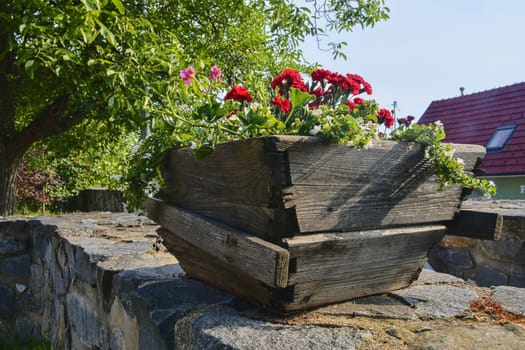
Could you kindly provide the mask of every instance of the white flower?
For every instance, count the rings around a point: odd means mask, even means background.
[[[112,175],[111,178],[117,181],[118,182],[120,182],[121,181],[122,175]]]
[[[333,119],[332,116],[329,115],[325,117],[326,122],[327,121],[331,121]]]
[[[192,141],[190,147],[192,149],[196,149],[197,148],[197,144],[196,143]]]
[[[490,180],[489,179],[488,184],[495,187],[496,185],[494,181]]]
[[[462,165],[463,167],[465,164],[465,163],[463,159],[458,157],[456,160],[458,164]]]
[[[322,110],[320,109],[315,109],[311,111],[312,115],[317,116],[322,114]]]
[[[443,126],[443,123],[439,120],[437,120],[433,123],[437,126]]]
[[[252,102],[250,106],[251,110],[253,110],[257,109],[260,105],[260,104],[256,102]]]
[[[152,154],[150,153],[146,153],[141,157],[144,159],[150,159],[152,156]]]
[[[321,129],[321,126],[320,125],[316,125],[309,131],[310,135],[314,136],[318,134]]]
[[[228,118],[228,120],[233,121],[239,121],[239,119],[235,114],[231,116]]]

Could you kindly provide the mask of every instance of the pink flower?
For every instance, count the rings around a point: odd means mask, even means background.
[[[180,73],[180,77],[185,80],[185,84],[188,85],[191,83],[191,79],[195,77],[195,71],[193,67],[190,66],[185,69],[186,70],[181,70]]]
[[[211,69],[211,71],[209,76],[210,80],[217,80],[218,82],[222,82],[221,75],[221,70],[218,66],[214,65]]]

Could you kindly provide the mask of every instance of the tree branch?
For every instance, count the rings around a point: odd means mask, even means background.
[[[34,120],[26,127],[17,133],[15,135],[6,146],[6,151],[14,154],[21,155],[30,148],[32,144],[45,138],[51,136],[64,132],[80,121],[89,114],[90,108],[83,108],[67,115],[66,113],[69,102],[69,95],[61,95],[54,100],[51,104],[38,114]]]

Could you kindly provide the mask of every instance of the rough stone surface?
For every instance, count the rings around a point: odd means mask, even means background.
[[[463,328],[457,328],[453,327],[444,329],[432,329],[428,331],[420,333],[413,341],[409,343],[409,348],[416,350],[476,350],[480,349],[491,350],[517,350],[525,348],[525,338],[520,334],[510,331],[502,325],[484,324],[476,324],[471,327]]]
[[[0,220],[0,236],[7,241],[19,239],[27,243],[24,250],[13,249],[0,257],[5,271],[14,271],[30,258],[25,272],[19,276],[0,274],[0,326],[17,330],[21,336],[41,335],[59,343],[66,349],[301,349],[484,349],[521,349],[525,338],[523,307],[523,290],[519,288],[499,287],[492,289],[467,285],[463,279],[425,269],[411,287],[385,294],[360,298],[287,316],[276,315],[208,285],[186,278],[176,259],[157,244],[156,227],[148,219],[128,214],[89,213],[14,221]],[[472,310],[468,305],[479,298],[491,297],[518,317],[501,324],[486,310]],[[514,279],[520,278],[520,271],[514,271]],[[18,237],[15,229],[22,229]],[[6,225],[8,233],[1,231]]]
[[[178,340],[177,344],[179,348],[179,341],[184,341],[181,347],[192,349],[244,349],[262,350],[285,349],[359,349],[362,337],[366,332],[347,327],[334,329],[312,326],[285,326],[251,319],[234,314],[222,312],[208,312],[196,318],[189,329],[177,329]],[[185,332],[191,332],[191,334],[181,334]]]
[[[476,284],[479,286],[483,286],[488,287],[498,285],[506,285],[508,277],[505,273],[499,271],[487,266],[484,266],[479,269],[476,274],[475,277]]]
[[[420,316],[435,318],[446,318],[456,316],[467,310],[472,302],[479,298],[478,294],[468,289],[452,286],[435,285],[433,286],[426,285],[422,286],[414,286],[398,291],[391,292],[394,295],[401,298],[416,309],[416,313]]]
[[[6,258],[0,263],[0,273],[4,276],[13,278],[18,279],[27,279],[29,275],[29,270],[31,258],[29,254],[24,254],[22,255]]]
[[[497,213],[503,216],[503,223],[501,235],[498,241],[469,239],[461,237],[448,236],[432,249],[429,255],[429,262],[435,270],[455,275],[479,286],[509,285],[519,287],[525,287],[525,260],[525,201],[480,201],[472,200],[463,203],[461,208],[478,210]]]
[[[498,286],[494,288],[494,292],[492,298],[498,302],[506,309],[511,312],[525,316],[525,289],[521,288],[505,286]]]

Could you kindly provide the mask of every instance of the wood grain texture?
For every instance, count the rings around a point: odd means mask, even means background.
[[[195,159],[190,148],[176,149],[168,153],[161,169],[166,185],[166,195],[169,202],[230,225],[250,232],[258,236],[270,236],[275,224],[276,210],[282,210],[279,191],[278,179],[274,176],[272,167],[274,162],[271,155],[266,154],[264,140],[258,139],[244,140],[220,144],[215,151],[203,159],[199,160]]]
[[[424,159],[424,147],[419,144],[385,141],[374,141],[365,149],[356,149],[347,145],[303,143],[292,145],[287,148],[292,187],[283,190],[286,195],[285,207],[295,207],[300,232],[340,231],[430,223],[451,220],[459,205],[462,190],[455,186],[450,186],[440,193],[438,179],[433,174],[432,166]],[[459,145],[456,154],[465,160],[466,168],[473,167],[478,157],[484,154],[482,146]]]
[[[456,214],[451,222],[447,223],[448,235],[452,235],[478,239],[487,240],[500,240],[503,223],[503,215],[493,212],[487,212],[475,210],[462,210]]]
[[[231,142],[218,145],[216,151],[202,160],[195,160],[190,149],[180,149],[170,152],[163,167],[163,174],[168,187],[167,198],[169,202],[222,222],[241,230],[277,243],[284,237],[320,232],[357,230],[434,223],[451,220],[460,205],[462,190],[452,185],[440,193],[437,177],[433,175],[431,166],[424,158],[424,148],[421,144],[375,140],[366,148],[360,150],[348,145],[333,144],[314,137],[300,136],[270,136],[262,138]],[[484,156],[484,147],[475,145],[454,145],[456,152],[455,156],[464,159],[467,169],[472,168],[478,158]]]
[[[259,305],[264,306],[277,311],[283,311],[283,304],[287,303],[289,292],[287,289],[277,288],[273,288],[255,279],[252,275],[242,271],[234,266],[215,257],[207,252],[179,237],[175,234],[161,227],[158,231],[159,235],[164,238],[164,244],[171,253],[176,256],[181,266],[188,277],[207,283],[218,288],[226,291]]]
[[[234,229],[201,217],[184,209],[169,205],[162,201],[154,199],[148,199],[146,206],[148,216],[170,232],[174,234],[220,260],[233,266],[249,274],[255,279],[273,287],[287,287],[288,276],[289,254],[287,250],[259,238],[248,235]]]
[[[287,310],[292,310],[345,300],[361,296],[380,293],[407,286],[417,277],[430,249],[445,235],[446,227],[440,225],[380,230],[309,235],[286,239],[290,253],[292,267],[288,285],[293,286],[293,302],[286,306]]]

